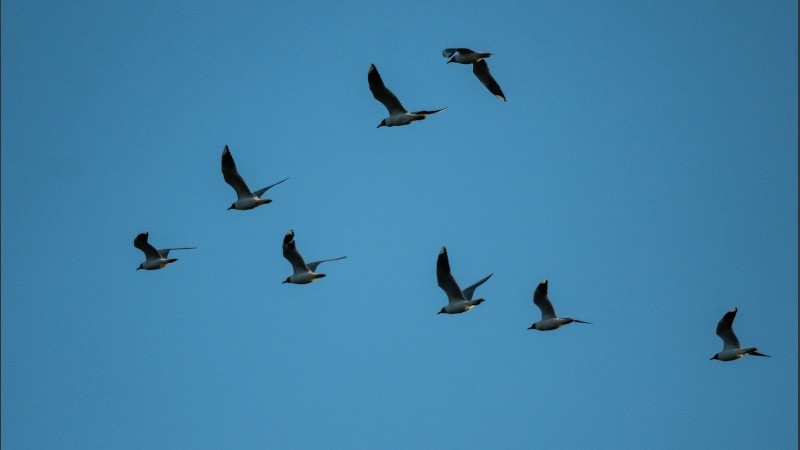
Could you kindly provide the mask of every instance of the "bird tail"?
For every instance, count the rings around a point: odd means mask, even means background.
[[[757,351],[756,352],[756,348],[754,348],[748,353],[751,355],[765,357],[770,357],[769,355],[763,354]]]

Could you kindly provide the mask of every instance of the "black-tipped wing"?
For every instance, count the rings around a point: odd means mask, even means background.
[[[145,254],[146,260],[156,260],[161,258],[160,254],[152,245],[148,243],[148,239],[149,233],[147,232],[138,234],[134,240],[134,246],[139,249]]]
[[[269,189],[289,179],[288,178],[288,177],[284,179],[277,182],[273,184],[258,190],[258,191],[253,192],[254,195],[260,197]]]
[[[473,63],[473,72],[483,85],[494,95],[502,101],[506,101],[505,97],[500,87],[491,74],[485,58]]]
[[[319,260],[312,262],[306,264],[309,270],[314,271],[316,271],[316,267],[321,263],[325,262],[330,261],[340,260],[346,258],[346,256],[341,256],[343,257],[338,257],[334,258]]]
[[[195,247],[178,247],[176,248],[171,248],[159,249],[157,250],[159,254],[160,254],[162,258],[167,258],[171,250],[195,249],[197,248]]]
[[[452,275],[450,269],[449,261],[446,248],[442,247],[437,259],[437,264],[436,268],[437,280],[439,287],[444,290],[448,298],[449,303],[452,303],[465,300],[464,296]]]
[[[491,274],[471,285],[463,290],[462,292],[466,300],[472,300],[473,294],[475,289],[487,281],[493,274]]]
[[[295,273],[304,273],[309,271],[309,269],[306,265],[302,257],[296,248],[294,240],[294,234],[293,230],[289,230],[285,236],[283,242],[283,255],[291,264]]]
[[[407,111],[402,105],[396,96],[385,86],[379,73],[374,64],[371,64],[368,73],[368,79],[369,87],[375,99],[382,103],[387,109],[390,115],[406,113]]]
[[[734,332],[732,327],[738,308],[733,308],[724,315],[718,323],[716,330],[716,334],[723,340],[724,346],[724,350],[741,348],[739,342]]]
[[[533,296],[533,303],[540,309],[543,320],[555,318],[556,317],[554,309],[548,295],[548,282],[545,278],[535,289]]]
[[[221,168],[224,179],[236,192],[239,199],[250,197],[252,194],[241,176],[238,172],[233,158],[226,144],[223,151],[221,161]]]
[[[418,115],[430,115],[442,111],[447,108],[441,108],[443,109],[433,110],[427,110],[417,111],[411,112],[411,114]]]

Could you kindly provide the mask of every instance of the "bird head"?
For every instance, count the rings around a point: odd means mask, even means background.
[[[232,203],[230,207],[229,206],[228,210],[235,209],[236,209],[235,207],[235,203],[236,202]]]
[[[437,314],[441,314],[445,313],[445,309],[443,306],[440,311],[436,314],[439,315]]]
[[[379,128],[383,126],[386,126],[386,122],[385,119],[380,122],[380,124],[375,128]]]

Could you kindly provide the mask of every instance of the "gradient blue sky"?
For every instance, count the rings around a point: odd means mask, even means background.
[[[798,188],[797,1],[562,2],[328,2],[328,6],[262,2],[74,2],[2,1],[2,444],[4,448],[427,448],[797,449],[798,442]],[[494,272],[477,293],[488,301],[463,315],[435,315],[447,300],[435,281],[435,260],[446,244],[454,274],[463,287]],[[449,108],[412,126],[375,129],[387,112],[368,91],[367,70],[372,62],[408,109]],[[227,143],[252,189],[291,178],[268,192],[274,203],[251,211],[227,211],[235,192],[221,179],[219,154]],[[319,267],[329,277],[305,287],[280,283],[291,271],[281,254],[281,238],[291,227],[306,259],[347,256]],[[494,52],[488,63],[509,101],[502,104],[484,89],[466,66],[447,64],[440,51],[449,46]],[[731,307],[740,308],[734,327],[741,341],[773,356],[725,363],[708,360],[723,346],[713,329]],[[594,322],[545,333],[525,330],[539,315],[530,300],[536,284],[545,277],[558,314]],[[157,247],[197,245],[164,271],[135,271],[144,256],[131,243],[144,230]]]

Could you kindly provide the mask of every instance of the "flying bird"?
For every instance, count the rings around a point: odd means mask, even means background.
[[[323,262],[339,260],[345,258],[346,256],[315,261],[306,264],[298,251],[297,251],[294,239],[294,231],[290,229],[284,237],[282,246],[283,250],[283,256],[289,261],[292,266],[294,273],[285,279],[282,283],[300,284],[308,284],[327,275],[315,272],[318,265]]]
[[[462,291],[453,277],[451,273],[447,251],[445,247],[441,248],[437,260],[436,271],[438,286],[446,293],[448,300],[448,305],[442,308],[437,314],[456,314],[465,312],[480,304],[486,300],[482,298],[472,300],[475,289],[488,280],[493,274],[489,275],[473,284]]]
[[[135,247],[139,249],[144,253],[146,258],[145,262],[141,263],[136,270],[144,269],[145,270],[155,270],[160,269],[176,261],[176,258],[168,258],[169,252],[172,250],[195,249],[197,247],[183,247],[159,249],[155,249],[152,245],[148,243],[149,232],[144,232],[136,236],[133,243]]]
[[[247,210],[255,208],[261,205],[271,203],[271,199],[261,197],[267,190],[287,180],[288,177],[278,182],[258,190],[252,193],[241,176],[238,172],[233,158],[227,145],[226,145],[222,153],[221,164],[222,173],[225,181],[236,191],[237,197],[237,201],[231,204],[228,210]]]
[[[716,330],[716,334],[721,338],[724,344],[722,351],[714,355],[710,360],[731,361],[741,358],[749,354],[755,356],[770,357],[767,355],[757,352],[757,348],[740,348],[740,344],[734,332],[732,327],[738,308],[733,308],[726,313],[718,323]]]
[[[450,48],[443,50],[442,55],[446,58],[450,58],[447,63],[453,62],[463,64],[472,64],[474,74],[483,85],[495,96],[502,101],[507,101],[500,87],[491,74],[487,63],[485,59],[493,55],[489,53],[475,52],[466,48]]]
[[[533,302],[541,311],[541,320],[531,325],[528,330],[534,329],[542,331],[554,330],[562,326],[575,322],[580,323],[589,324],[591,323],[571,318],[561,318],[556,316],[554,309],[548,295],[548,279],[543,279],[536,288],[533,295]]]
[[[368,79],[369,87],[375,99],[381,102],[387,109],[390,115],[381,121],[377,127],[385,126],[389,127],[407,125],[418,120],[424,120],[426,116],[441,111],[446,108],[429,111],[422,111],[408,112],[402,105],[396,96],[385,86],[377,69],[374,64],[371,64],[368,73]]]

